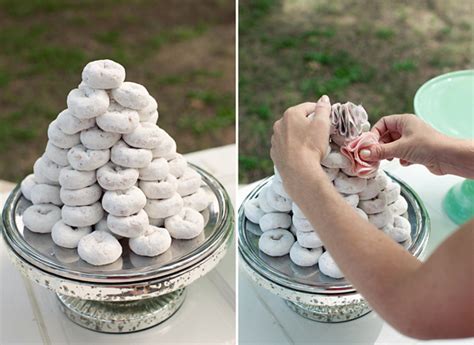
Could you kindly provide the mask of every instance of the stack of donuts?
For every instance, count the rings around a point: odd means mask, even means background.
[[[125,68],[112,60],[98,60],[87,64],[82,73],[82,83],[67,95],[67,106],[48,127],[48,142],[44,153],[34,164],[33,173],[25,178],[21,184],[22,194],[34,204],[27,208],[23,215],[23,223],[29,230],[39,233],[50,233],[55,244],[67,248],[77,248],[80,258],[93,265],[105,265],[115,262],[122,254],[122,245],[127,243],[134,254],[146,256],[157,256],[168,250],[173,239],[190,239],[198,236],[204,229],[204,219],[201,213],[210,204],[210,197],[201,186],[201,176],[188,165],[184,157],[176,152],[176,143],[170,135],[156,124],[159,116],[157,102],[141,84],[125,81]]]
[[[341,148],[359,138],[370,128],[365,111],[361,106],[354,106],[351,102],[342,105],[338,104],[333,105],[331,117],[333,125],[327,153],[321,163],[323,169],[326,173],[328,178],[347,203],[363,218],[370,222],[397,242],[402,243],[410,240],[411,226],[407,218],[408,203],[400,194],[400,185],[394,181],[375,165],[369,173],[360,173]],[[258,224],[262,232],[259,241],[259,249],[268,256],[278,257],[288,255],[294,264],[305,267],[318,265],[320,272],[333,278],[343,278],[344,276],[324,246],[317,233],[317,224],[311,224],[296,203],[294,203],[284,189],[281,178],[275,168],[275,173],[270,182],[261,189],[258,196],[246,202],[244,209],[245,216],[251,222]],[[347,131],[342,133],[334,125],[345,121],[352,121],[352,137],[348,138],[347,133],[351,125],[341,124]],[[341,108],[344,108],[343,118],[339,118]]]

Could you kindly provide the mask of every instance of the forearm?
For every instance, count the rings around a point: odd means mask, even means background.
[[[438,156],[441,170],[446,174],[451,174],[468,178],[474,179],[474,144],[473,140],[465,140],[452,138],[444,136],[440,142],[434,143],[434,151]]]

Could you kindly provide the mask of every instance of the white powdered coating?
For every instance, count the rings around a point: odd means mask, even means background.
[[[385,210],[379,213],[375,214],[369,214],[368,216],[369,222],[373,224],[375,226],[380,229],[387,225],[388,224],[393,223],[394,218],[394,214],[392,213],[390,209],[386,208]]]
[[[374,198],[387,186],[388,182],[388,178],[386,174],[381,170],[379,170],[376,176],[372,178],[367,179],[367,185],[365,189],[359,193],[359,196],[360,200],[366,200]]]
[[[281,195],[275,192],[274,188],[269,188],[267,192],[266,193],[266,199],[269,206],[275,209],[280,212],[290,212],[292,208],[292,200]]]
[[[325,251],[320,257],[318,261],[319,268],[322,273],[328,276],[333,278],[338,279],[344,278],[344,275],[339,268],[328,251]]]
[[[143,191],[147,198],[152,199],[164,199],[171,198],[177,192],[178,184],[177,178],[170,174],[166,178],[160,181],[139,181],[139,188]]]
[[[165,218],[173,216],[180,212],[184,204],[183,200],[179,194],[175,193],[171,198],[158,200],[148,199],[144,208],[148,215],[152,218]]]
[[[291,261],[298,265],[304,267],[308,267],[317,264],[319,258],[323,253],[322,247],[314,248],[305,248],[301,246],[298,242],[295,242],[291,248],[289,253]]]
[[[110,234],[104,231],[95,231],[81,238],[78,245],[78,253],[81,259],[93,265],[98,266],[109,264],[117,260],[122,255],[122,247],[116,238]]]
[[[178,178],[182,176],[186,171],[188,167],[186,159],[180,154],[177,154],[176,157],[169,161],[169,165],[170,173],[176,177]]]
[[[279,228],[288,229],[291,225],[291,219],[290,215],[286,213],[273,212],[271,213],[267,213],[260,218],[259,224],[262,231],[267,231],[273,229]]]
[[[281,196],[285,198],[290,199],[290,197],[283,187],[283,185],[282,181],[276,178],[274,180],[273,178],[271,185],[270,183],[270,188],[273,189],[274,192]]]
[[[139,255],[153,257],[162,254],[170,248],[172,240],[168,231],[164,228],[150,225],[144,234],[136,238],[130,239],[129,244],[131,250],[135,253]]]
[[[32,187],[30,197],[32,198],[30,199],[33,204],[46,204],[50,203],[62,207],[63,203],[60,198],[60,187],[46,184],[37,184]]]
[[[74,89],[70,91],[67,97],[67,102],[68,108],[72,113],[76,117],[83,120],[88,119],[94,118],[105,113],[108,109],[110,100],[105,90],[98,90],[86,87],[81,87],[81,89]]]
[[[160,128],[160,135],[161,139],[156,147],[152,149],[152,153],[154,158],[157,157],[162,157],[166,158],[168,156],[172,156],[177,153],[176,152],[176,143],[175,141],[167,132]]]
[[[92,229],[90,226],[86,227],[72,227],[65,224],[60,220],[53,226],[51,234],[52,239],[55,244],[65,248],[76,248],[81,238],[91,233]]]
[[[357,206],[359,202],[359,198],[358,194],[350,194],[348,195],[342,195],[344,199],[351,207],[355,207]]]
[[[359,193],[365,189],[367,185],[367,179],[356,177],[351,177],[346,175],[342,172],[339,173],[334,181],[334,185],[337,191],[341,193],[348,194],[354,194]]]
[[[59,176],[59,182],[62,187],[68,189],[81,189],[90,186],[96,182],[96,175],[95,171],[80,171],[73,169],[70,165],[61,169]]]
[[[110,150],[107,149],[103,150],[90,150],[80,144],[70,149],[68,153],[68,160],[71,166],[75,169],[81,171],[90,171],[95,170],[104,165],[109,161],[110,157]]]
[[[159,128],[156,124],[144,122],[139,124],[131,133],[125,134],[123,136],[123,140],[129,145],[133,147],[138,148],[152,149],[156,147],[163,138],[162,133]]]
[[[148,101],[147,105],[143,108],[138,110],[139,115],[140,117],[140,121],[142,122],[151,120],[154,116],[154,113],[157,113],[158,107],[158,105],[156,99],[150,95],[148,95]],[[156,119],[154,122],[155,124],[158,117],[158,115]]]
[[[39,160],[37,168],[40,172],[41,176],[47,177],[46,178],[46,179],[55,183],[56,185],[59,181],[59,177],[60,171],[63,167],[55,163],[48,158],[44,155],[39,159]]]
[[[139,174],[138,169],[129,168],[125,168],[110,162],[98,169],[96,174],[98,182],[101,187],[106,190],[125,190],[130,188],[135,185],[138,180]]]
[[[400,195],[401,189],[400,185],[399,184],[394,182],[390,182],[381,193],[383,193],[385,196],[387,204],[391,204],[395,202],[396,202]]]
[[[293,215],[292,220],[293,224],[297,230],[297,231],[304,232],[313,232],[314,230],[314,228],[310,222],[307,218],[302,218],[298,217],[295,215]]]
[[[322,166],[323,171],[324,171],[331,182],[335,180],[340,170],[339,168],[329,168]]]
[[[188,167],[185,171],[177,180],[178,185],[177,186],[177,191],[182,197],[190,195],[196,192],[200,187],[202,182],[201,177],[194,169]]]
[[[259,249],[266,254],[270,256],[277,257],[285,255],[289,253],[292,246],[295,240],[292,234],[287,230],[279,229],[275,229],[264,232],[261,236],[259,240]]]
[[[73,115],[72,111],[65,109],[59,114],[56,120],[59,129],[66,134],[72,135],[80,132],[91,127],[95,126],[95,118],[88,118],[80,119]]]
[[[305,248],[318,248],[323,246],[323,244],[321,240],[315,231],[306,232],[298,231],[298,229],[296,235],[299,245]]]
[[[265,213],[260,207],[257,199],[255,198],[254,198],[247,201],[244,206],[244,212],[247,219],[256,224],[259,224],[260,220],[265,214]]]
[[[145,87],[139,84],[132,82],[123,82],[119,87],[112,90],[112,96],[118,103],[124,107],[129,108],[136,110],[145,109],[143,108],[147,107],[150,101],[149,98],[150,95]]]
[[[103,218],[104,212],[100,202],[95,203],[87,206],[63,206],[61,211],[62,217],[63,222],[68,225],[76,227],[80,227],[91,226],[99,222]]]
[[[171,236],[176,239],[191,239],[197,237],[204,229],[204,219],[202,215],[197,211],[191,208],[187,207],[183,207],[179,213],[175,215],[165,219],[165,227],[169,232]]]
[[[139,179],[146,181],[154,181],[161,180],[165,179],[168,174],[170,170],[168,161],[164,158],[155,158],[147,167],[139,169]]]
[[[403,242],[410,239],[411,227],[410,222],[406,218],[399,216],[395,216],[394,219],[393,224],[391,223],[388,224],[381,229],[394,240],[398,242]]]
[[[124,82],[126,74],[125,70],[123,66],[111,60],[106,59],[104,60],[99,60],[93,61],[88,63],[83,70],[82,75],[82,79],[85,85],[91,88],[98,89],[113,89],[118,87]]]
[[[49,233],[56,222],[61,219],[61,210],[58,206],[50,204],[36,204],[38,205],[33,205],[27,208],[23,214],[23,222],[26,227],[33,232],[40,233]]]
[[[56,146],[50,142],[48,141],[45,151],[45,156],[52,161],[58,165],[62,166],[66,166],[69,165],[68,159],[67,158],[67,154],[69,150],[70,149],[64,149]]]
[[[400,195],[399,195],[397,200],[393,203],[389,205],[388,204],[388,208],[393,215],[400,216],[407,212],[408,208],[408,204],[404,197]]]
[[[109,214],[107,218],[107,225],[111,232],[122,237],[133,238],[140,236],[143,234],[149,225],[149,221],[148,216],[142,208],[138,213],[128,216],[123,217],[119,217]]]
[[[151,113],[150,112],[149,117],[141,116],[143,115],[139,114],[140,118],[140,122],[145,123],[151,123],[156,124],[158,120],[159,116],[159,115],[158,111],[155,111]]]
[[[384,193],[380,193],[375,197],[377,198],[366,200],[361,200],[359,203],[358,207],[362,209],[365,213],[370,214],[374,214],[382,212],[386,209],[387,205],[386,197]]]
[[[81,189],[72,189],[60,188],[60,196],[61,200],[65,205],[72,206],[83,206],[90,205],[96,202],[101,198],[102,194],[102,190],[100,186],[96,183]]]
[[[122,216],[120,217],[129,216],[138,213],[145,205],[147,201],[145,194],[136,186],[132,186],[132,187],[126,190],[108,191],[105,192],[102,199],[102,205],[105,211],[115,216]]]
[[[341,169],[345,168],[349,168],[351,167],[351,163],[348,158],[338,151],[332,151],[321,161],[321,165],[322,165],[327,168],[333,168],[333,169],[337,168]]]
[[[199,188],[198,191],[190,195],[183,197],[184,206],[189,207],[196,210],[200,212],[204,210],[208,207],[211,202],[211,198],[208,192],[205,191],[204,188]]]
[[[266,195],[270,186],[266,185],[260,191],[257,197],[258,202],[260,207],[265,213],[276,212],[276,210],[268,204],[267,198]]]
[[[34,174],[29,174],[22,180],[21,185],[21,191],[24,197],[27,199],[31,201],[31,191],[33,187],[37,184]]]
[[[95,126],[85,130],[81,131],[80,136],[80,141],[86,148],[94,150],[100,150],[109,149],[116,143],[120,140],[122,134],[109,132],[104,131],[96,126]]]
[[[42,156],[36,160],[33,167],[33,174],[35,178],[35,182],[38,183],[44,183],[54,185],[59,185],[59,183],[55,181],[53,181],[47,178],[44,174],[44,168],[42,165],[42,157],[44,156]]]
[[[292,208],[293,216],[297,218],[301,218],[305,219],[306,217],[303,212],[296,203],[293,202],[292,204]]]
[[[59,129],[57,125],[57,121],[55,120],[49,124],[47,134],[48,138],[55,146],[66,149],[74,146],[80,143],[80,137],[78,133],[70,135],[65,133]]]
[[[96,118],[96,122],[98,127],[107,132],[125,134],[133,132],[139,124],[139,115],[135,110],[131,109],[125,108],[116,103],[111,103],[109,107],[106,112]]]
[[[124,141],[120,140],[112,147],[111,152],[111,161],[116,164],[126,167],[133,168],[144,168],[148,166],[151,162],[153,157],[151,151],[146,149],[142,149],[132,148],[125,143]]]

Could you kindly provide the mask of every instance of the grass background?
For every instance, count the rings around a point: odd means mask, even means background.
[[[239,19],[239,167],[240,183],[247,183],[271,174],[273,166],[269,156],[271,129],[273,124],[289,106],[309,100],[314,100],[322,94],[328,94],[332,101],[361,103],[366,109],[373,124],[381,116],[396,113],[413,113],[413,95],[425,81],[437,75],[454,70],[473,68],[473,40],[474,2],[470,0],[418,0],[414,1],[382,0],[240,0]]]
[[[143,84],[159,103],[160,118],[158,124],[176,138],[179,152],[187,152],[235,142],[235,59],[235,3],[228,0],[167,0],[159,1],[121,0],[84,1],[46,0],[0,0],[0,179],[17,181],[30,172],[36,158],[43,153],[47,138],[46,131],[48,125],[66,105],[66,95],[79,84],[82,68],[89,61],[102,58],[110,58],[120,63],[126,68],[128,80]]]

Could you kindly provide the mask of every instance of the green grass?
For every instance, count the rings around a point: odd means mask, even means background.
[[[407,59],[405,60],[397,61],[393,63],[392,67],[394,71],[401,72],[408,72],[415,71],[417,68],[417,63],[409,59]]]
[[[395,34],[395,32],[392,28],[384,27],[385,28],[380,28],[375,31],[375,33],[376,37],[382,40],[388,40],[393,38]]]

